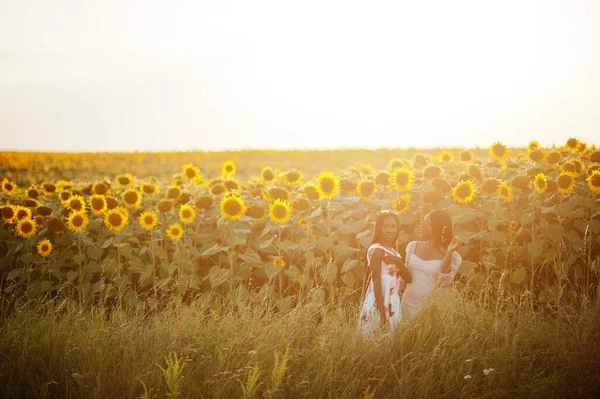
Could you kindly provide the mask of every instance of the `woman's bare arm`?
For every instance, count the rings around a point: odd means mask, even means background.
[[[383,295],[381,287],[381,261],[384,254],[383,250],[377,247],[374,251],[369,265],[371,269],[374,289],[375,301],[376,306],[380,314],[382,322],[385,320],[385,315],[384,302]]]

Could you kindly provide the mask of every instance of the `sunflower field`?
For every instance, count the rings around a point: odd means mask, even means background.
[[[453,219],[455,234],[466,244],[459,249],[464,260],[455,281],[463,288],[475,292],[489,281],[502,285],[515,295],[530,292],[541,305],[560,299],[575,300],[580,292],[595,293],[600,269],[600,151],[572,137],[562,147],[544,148],[534,141],[526,148],[510,148],[497,141],[488,149],[277,151],[64,154],[56,153],[0,153],[0,214],[0,284],[3,294],[53,300],[70,298],[91,306],[99,305],[155,308],[174,298],[185,302],[198,301],[208,306],[219,295],[241,301],[254,291],[284,311],[291,309],[304,294],[318,292],[322,298],[359,298],[365,278],[364,254],[372,239],[375,216],[385,208],[399,213],[402,226],[397,248],[402,252],[409,241],[419,238],[419,225],[423,216],[432,209],[447,208]]]

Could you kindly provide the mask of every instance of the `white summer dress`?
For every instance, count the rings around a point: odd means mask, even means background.
[[[406,286],[402,297],[401,308],[402,316],[404,320],[409,320],[418,312],[434,288],[446,286],[450,285],[462,261],[461,255],[454,251],[453,253],[449,272],[445,273],[440,273],[442,260],[424,260],[414,254],[415,247],[417,242],[412,240],[406,247],[406,265],[412,276],[412,282]]]
[[[385,311],[387,318],[390,333],[393,334],[395,325],[399,323],[402,319],[399,291],[401,279],[397,275],[397,271],[394,264],[388,264],[381,260],[381,287],[383,298]],[[364,337],[373,338],[374,334],[380,327],[381,322],[379,313],[375,306],[375,297],[374,284],[370,273],[368,279],[368,284],[361,310],[358,325]],[[385,255],[391,255],[401,257],[399,253],[393,249],[385,247],[377,243],[373,243],[367,250],[367,261],[370,266],[373,253],[378,248],[384,251]]]

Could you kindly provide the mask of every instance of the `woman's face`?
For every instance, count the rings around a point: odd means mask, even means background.
[[[432,230],[431,219],[429,214],[427,214],[423,219],[423,220],[420,227],[420,231],[422,240],[429,240],[432,236]]]
[[[385,240],[390,243],[394,243],[393,242],[397,236],[398,232],[398,226],[396,220],[392,217],[387,217],[383,222],[381,234]]]

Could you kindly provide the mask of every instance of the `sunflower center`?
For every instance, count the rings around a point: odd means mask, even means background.
[[[150,185],[144,185],[143,188],[144,193],[147,194],[152,194],[154,191],[154,187]]]
[[[225,168],[225,169],[227,172],[231,172],[233,169],[231,165],[227,165]]]
[[[122,185],[126,185],[130,184],[130,179],[127,177],[120,177],[119,179],[119,183]]]
[[[458,187],[457,191],[457,195],[461,198],[466,198],[470,196],[472,191],[470,185],[466,184],[462,184]]]
[[[124,197],[125,202],[128,204],[135,204],[138,200],[138,194],[135,192],[127,192]]]
[[[293,182],[297,181],[300,177],[300,174],[297,172],[289,172],[286,177],[289,182]]]
[[[231,199],[225,202],[224,208],[225,212],[229,215],[236,215],[240,213],[241,211],[241,207],[237,201],[233,199]]]
[[[567,146],[571,147],[572,148],[577,148],[578,143],[577,140],[572,138],[567,141]]]
[[[104,203],[103,199],[99,198],[92,198],[91,203],[93,209],[96,210],[100,210],[104,208]]]
[[[150,215],[146,215],[144,219],[144,223],[147,225],[151,225],[152,224],[154,220],[152,216]]]
[[[591,182],[592,186],[596,187],[600,187],[600,174],[599,174],[595,173],[597,174],[592,175]]]
[[[21,231],[25,234],[26,234],[30,233],[33,229],[33,225],[29,222],[24,222],[21,226]]]
[[[321,188],[324,192],[329,193],[327,192],[332,192],[335,186],[333,179],[325,178],[321,181],[320,186]]]
[[[20,210],[18,211],[17,212],[17,219],[19,219],[19,220],[29,215],[28,214],[25,210]]]
[[[505,197],[508,197],[509,193],[508,189],[506,187],[502,187],[500,190],[500,194]]]
[[[111,225],[116,227],[121,225],[123,219],[121,215],[117,213],[113,213],[109,215],[108,220]]]
[[[73,226],[77,227],[81,227],[83,224],[83,218],[79,215],[77,215],[73,217],[72,222],[71,222]]]
[[[191,179],[195,177],[195,171],[193,169],[189,168],[187,170],[186,168],[185,174],[188,179]]]
[[[494,154],[500,157],[504,155],[505,151],[505,150],[504,146],[499,145],[495,145],[493,149]]]
[[[82,206],[81,202],[77,199],[70,201],[70,208],[74,210],[81,210]]]
[[[49,249],[48,245],[46,244],[42,244],[41,248],[42,252],[47,252]]]
[[[281,219],[286,217],[287,213],[287,211],[285,207],[281,205],[276,205],[273,209],[273,214],[276,219]]]
[[[262,176],[264,180],[269,181],[273,180],[274,176],[273,172],[270,170],[265,170],[262,175]]]
[[[6,182],[5,187],[7,191],[12,191],[13,189],[13,185],[9,183],[7,183]]]
[[[396,176],[396,183],[401,186],[403,186],[407,184],[409,180],[409,176],[408,175],[404,173],[401,173]]]
[[[562,175],[558,178],[557,182],[560,188],[566,189],[570,187],[572,182],[572,180],[571,176],[567,175]]]
[[[94,188],[94,192],[97,194],[101,195],[106,194],[107,190],[107,186],[103,184],[97,184]]]
[[[182,212],[182,216],[185,218],[190,218],[191,216],[191,212],[187,209]]]
[[[536,186],[539,188],[544,188],[546,185],[546,183],[544,179],[538,178],[536,181]]]
[[[180,230],[176,227],[172,228],[171,232],[174,236],[178,236],[180,234]]]
[[[13,209],[9,207],[6,207],[2,209],[2,216],[6,219],[12,219],[14,216],[14,211]]]
[[[365,183],[361,185],[361,192],[363,196],[369,196],[373,194],[374,190],[374,184],[372,183]]]

